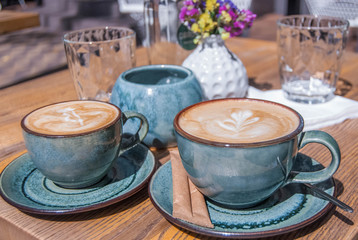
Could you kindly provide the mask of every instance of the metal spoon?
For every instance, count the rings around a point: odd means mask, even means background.
[[[328,194],[322,190],[308,183],[304,183],[305,186],[311,189],[311,190],[330,202],[339,207],[345,211],[352,213],[353,211],[353,209],[349,206],[336,198]]]

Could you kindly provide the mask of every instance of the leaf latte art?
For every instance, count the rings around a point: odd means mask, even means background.
[[[234,100],[228,100],[224,101],[220,101],[200,104],[196,107],[190,108],[182,114],[179,120],[179,124],[182,129],[193,136],[213,141],[228,143],[245,143],[265,141],[278,138],[287,135],[296,129],[299,123],[299,119],[294,113],[287,109],[278,105],[256,101]]]
[[[115,120],[119,114],[119,110],[110,104],[92,101],[74,101],[70,102],[60,103],[44,107],[34,111],[27,116],[24,121],[25,126],[32,131],[44,134],[57,135],[65,135],[83,133],[89,132],[98,129],[107,125]]]
[[[260,120],[257,116],[251,119],[249,119],[253,114],[251,111],[247,110],[244,111],[234,112],[230,115],[231,119],[226,119],[222,121],[218,120],[215,121],[219,126],[226,130],[231,131],[234,133],[238,133],[241,129],[244,129],[246,125],[247,126]]]

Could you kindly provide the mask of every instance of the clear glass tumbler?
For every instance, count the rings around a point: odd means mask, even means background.
[[[122,27],[99,27],[79,30],[64,34],[64,45],[69,69],[71,73],[79,99],[88,99],[104,101],[108,102],[114,85],[117,79],[121,73],[135,66],[136,62],[136,57],[135,53],[136,47],[136,35],[134,31],[130,29]]]
[[[179,14],[183,1],[173,0],[144,0],[144,17],[146,37],[145,42],[147,49],[150,64],[166,64],[181,65],[184,60],[190,53],[190,51],[186,50],[181,46],[179,44],[180,39],[185,39],[185,34],[188,34],[188,31],[183,31],[179,30],[187,28],[182,26],[179,18]]]
[[[330,17],[318,17],[306,15],[295,15],[279,19],[277,23],[277,35],[278,55],[280,79],[283,91],[286,98],[298,102],[312,104],[326,102],[333,98],[336,87],[336,83],[338,79],[342,62],[342,56],[347,43],[349,24],[348,20]]]

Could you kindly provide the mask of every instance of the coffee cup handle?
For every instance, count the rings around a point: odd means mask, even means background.
[[[341,155],[339,147],[337,143],[333,137],[327,133],[322,131],[315,130],[302,133],[299,143],[299,149],[303,148],[306,144],[311,143],[318,143],[323,145],[328,148],[331,154],[332,158],[331,163],[325,168],[321,170],[313,172],[291,172],[292,178],[287,183],[315,183],[324,181],[328,179],[335,173],[338,168],[340,163]]]
[[[122,113],[123,125],[125,124],[128,119],[132,118],[136,118],[140,119],[140,124],[139,128],[135,134],[134,134],[129,138],[127,138],[127,142],[124,143],[123,140],[120,148],[119,155],[120,155],[126,151],[134,147],[138,144],[143,141],[143,140],[146,136],[148,132],[149,127],[148,122],[145,116],[139,113],[130,111],[126,111]]]

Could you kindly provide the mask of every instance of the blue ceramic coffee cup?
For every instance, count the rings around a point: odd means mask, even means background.
[[[123,112],[115,105],[103,102],[87,100],[80,101],[72,101],[57,103],[42,107],[31,112],[22,119],[21,124],[26,147],[29,155],[36,168],[46,177],[58,185],[67,188],[83,188],[94,184],[101,180],[107,173],[119,155],[140,143],[146,135],[148,130],[148,124],[146,118],[141,114],[129,111]],[[133,138],[127,140],[123,138],[123,126],[130,118],[136,118],[140,120],[141,124]]]
[[[134,68],[126,71],[121,74],[116,82],[112,91],[110,102],[125,110],[129,110],[141,113],[147,118],[149,125],[149,131],[143,142],[150,147],[163,148],[176,146],[176,141],[174,133],[173,124],[174,117],[179,111],[188,106],[202,101],[202,90],[199,83],[192,71],[182,66],[170,65],[148,65]],[[126,131],[131,132],[138,128],[136,121],[131,121],[126,124]]]
[[[251,99],[220,99],[203,102],[187,107],[177,114],[174,123],[179,152],[185,169],[194,185],[207,197],[217,203],[232,208],[244,208],[256,205],[270,196],[278,189],[290,183],[314,183],[326,180],[332,176],[338,168],[340,161],[340,150],[336,141],[327,133],[320,131],[313,131],[303,132],[304,122],[299,113],[283,105],[267,101]],[[320,143],[329,149],[333,160],[326,168],[319,170],[312,169],[312,172],[291,172],[292,167],[295,163],[298,150],[310,143]]]

